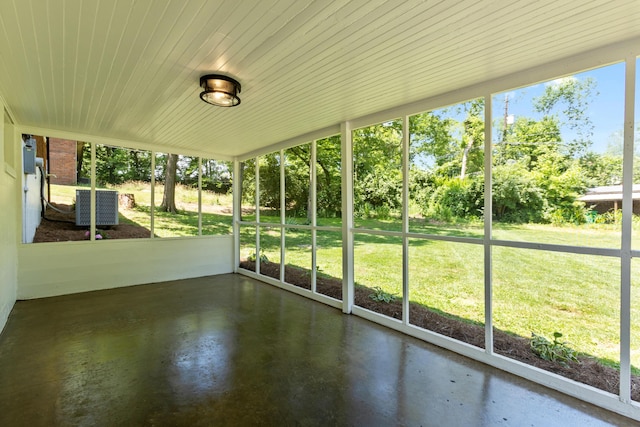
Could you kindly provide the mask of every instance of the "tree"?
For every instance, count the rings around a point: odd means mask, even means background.
[[[496,153],[494,156],[494,164],[498,165],[513,161],[517,161],[521,163],[530,171],[536,168],[540,157],[557,152],[561,144],[560,126],[556,118],[552,117],[545,117],[541,120],[536,120],[525,117],[519,117],[511,127],[505,132],[503,141],[496,145]]]
[[[342,210],[341,187],[341,140],[340,136],[333,136],[317,141],[316,158],[317,165],[316,176],[316,208],[319,216],[330,217],[340,216]]]
[[[279,153],[272,153],[258,157],[259,165],[259,207],[271,208],[277,212],[280,210],[280,155]]]
[[[172,213],[177,213],[177,210],[175,202],[175,192],[178,156],[177,154],[168,154],[166,165],[163,196],[162,202],[159,208],[160,211]]]
[[[453,108],[444,109],[437,112],[428,112],[410,117],[411,149],[411,163],[421,163],[417,159],[423,158],[422,164],[430,157],[437,170],[437,174],[443,176],[466,178],[469,173],[483,171],[483,153],[481,149],[484,143],[484,99],[478,98],[459,105]],[[458,120],[454,117],[465,114],[464,119]]]
[[[479,98],[463,104],[462,108],[468,113],[463,123],[463,133],[461,139],[463,150],[461,164],[460,180],[464,180],[466,176],[468,157],[472,154],[471,150],[475,148],[479,148],[483,145],[484,139],[484,118],[482,115],[484,108],[484,98]],[[477,169],[481,169],[480,165]]]
[[[534,174],[526,169],[522,164],[514,163],[494,167],[493,172],[492,198],[493,214],[497,220],[508,222],[527,222],[532,221],[537,222],[543,220],[543,213],[545,206],[545,201],[541,190],[538,186]]]
[[[399,208],[401,204],[401,191],[402,187],[401,138],[402,127],[400,119],[354,130],[353,135],[354,177],[354,208],[357,213],[364,215],[368,212],[373,212],[379,217],[388,216],[391,210]]]
[[[546,85],[544,93],[535,99],[533,105],[535,111],[543,113],[545,117],[554,116],[561,126],[566,126],[575,133],[575,138],[566,144],[567,154],[574,157],[584,154],[590,145],[594,126],[588,114],[588,110],[593,95],[597,95],[596,88],[596,81],[592,78],[579,79],[572,76],[557,80],[550,84]]]

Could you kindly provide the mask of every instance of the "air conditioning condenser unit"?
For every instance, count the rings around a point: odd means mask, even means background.
[[[105,226],[118,225],[118,192],[111,190],[96,190],[96,226]],[[76,226],[90,226],[91,222],[90,194],[90,190],[76,190]]]

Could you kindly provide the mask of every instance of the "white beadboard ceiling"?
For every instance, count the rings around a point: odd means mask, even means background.
[[[447,92],[640,36],[640,0],[595,1],[529,0],[495,1],[461,0],[390,1],[374,0],[109,0],[1,0],[0,5],[0,93],[18,125],[114,139],[180,152],[196,152],[226,157],[237,156],[348,120]],[[216,71],[236,78],[242,83],[241,106],[218,109],[199,100],[199,76]]]

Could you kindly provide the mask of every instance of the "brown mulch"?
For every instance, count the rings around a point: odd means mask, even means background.
[[[579,356],[580,363],[571,362],[566,366],[541,359],[531,349],[529,339],[494,328],[493,339],[495,353],[505,356],[536,367],[617,395],[619,391],[619,370],[600,364],[595,358],[584,355]],[[484,325],[472,323],[468,321],[439,313],[423,305],[411,302],[409,316],[411,324],[458,340],[481,348],[485,347],[485,332]],[[400,320],[402,319],[402,301],[397,299],[389,303],[374,301],[369,297],[374,291],[367,287],[356,284],[354,298],[355,305]],[[316,292],[341,300],[342,298],[342,280],[317,273]],[[310,290],[311,286],[309,270],[286,265],[285,272],[285,282]],[[268,262],[260,262],[260,274],[280,280],[280,264]],[[634,401],[640,401],[640,376],[631,375],[631,396]],[[246,270],[255,271],[255,261],[241,261],[240,266]]]
[[[41,242],[50,242],[69,241],[90,240],[86,233],[90,227],[75,226],[75,212],[71,205],[51,203],[56,208],[67,213],[61,213],[47,207],[45,215],[37,229],[34,238],[34,243]],[[129,224],[119,224],[119,225],[104,227],[98,227],[102,236],[108,239],[150,238],[150,230],[141,226]]]

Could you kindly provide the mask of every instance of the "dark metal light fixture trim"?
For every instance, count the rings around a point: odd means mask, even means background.
[[[200,78],[200,85],[204,91],[200,93],[200,98],[205,102],[216,106],[227,107],[231,107],[239,105],[241,101],[237,95],[241,90],[241,86],[239,82],[234,79],[227,76],[215,74],[208,74],[210,75],[205,75]]]

